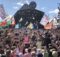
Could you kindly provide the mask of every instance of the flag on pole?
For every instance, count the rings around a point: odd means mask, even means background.
[[[49,22],[48,17],[47,15],[44,15],[40,22],[40,24],[44,26]]]

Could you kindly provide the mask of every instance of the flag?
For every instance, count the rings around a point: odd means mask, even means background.
[[[15,24],[15,20],[13,16],[11,19],[12,23],[11,24],[13,27]]]
[[[0,22],[2,22],[3,21],[1,17],[0,18]]]
[[[47,15],[44,15],[40,22],[40,24],[44,26],[49,22],[48,17]]]
[[[44,29],[52,29],[53,27],[53,23],[51,22],[47,24],[44,26]]]
[[[27,27],[27,28],[32,29],[34,28],[32,23],[30,23]]]
[[[19,24],[16,24],[15,27],[17,30],[19,28]]]
[[[10,20],[8,20],[7,23],[7,25],[11,25],[12,21]]]
[[[6,24],[6,21],[2,21],[1,24],[1,26],[6,26],[7,22]]]
[[[3,21],[1,17],[0,18],[0,27],[2,22]]]
[[[7,24],[6,23],[7,27],[9,25],[11,25],[12,21],[11,20],[12,16],[8,16],[3,20],[5,20]]]

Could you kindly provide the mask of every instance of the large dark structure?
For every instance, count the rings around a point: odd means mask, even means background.
[[[16,22],[16,24],[19,23],[22,27],[27,27],[31,22],[32,24],[37,24],[38,28],[43,28],[43,26],[40,24],[41,19],[43,16],[44,15],[44,12],[40,11],[36,9],[36,3],[34,1],[32,2],[29,5],[28,4],[25,4],[21,7],[21,9],[18,10],[17,12],[15,13],[14,17]],[[22,19],[22,20],[21,20]],[[21,20],[21,21],[20,20]]]

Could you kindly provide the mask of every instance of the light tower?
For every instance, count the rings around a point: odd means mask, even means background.
[[[58,11],[59,9],[58,15],[58,19],[60,19],[60,2],[58,5]]]
[[[57,20],[57,25],[58,23],[57,28],[59,28],[60,30],[60,3],[58,3],[58,11],[59,9]]]

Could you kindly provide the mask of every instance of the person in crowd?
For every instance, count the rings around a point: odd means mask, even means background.
[[[15,46],[12,46],[11,51],[11,57],[16,57],[16,55]]]
[[[43,54],[42,54],[40,49],[38,49],[37,52],[37,57],[43,57]]]
[[[58,53],[58,57],[60,57],[60,44],[58,48],[57,46]]]
[[[25,49],[25,52],[24,57],[32,57],[31,53],[31,49]]]
[[[6,53],[6,57],[11,57],[11,50],[7,50]]]
[[[1,57],[6,57],[6,54],[4,53],[4,49],[1,45],[0,47],[0,53]]]
[[[32,57],[36,57],[36,47],[33,47],[31,51]]]
[[[16,48],[15,51],[16,56],[19,57],[23,57],[23,44],[21,43],[19,43]]]
[[[44,42],[48,52],[49,52],[49,44],[51,44],[50,34],[47,32],[45,34]]]
[[[58,52],[55,50],[53,50],[52,53],[53,57],[58,57]]]
[[[29,48],[30,46],[30,39],[28,35],[26,33],[23,38],[23,42],[25,46],[25,48]]]
[[[34,47],[35,45],[36,47],[36,42],[37,40],[35,31],[32,35],[31,41]]]

